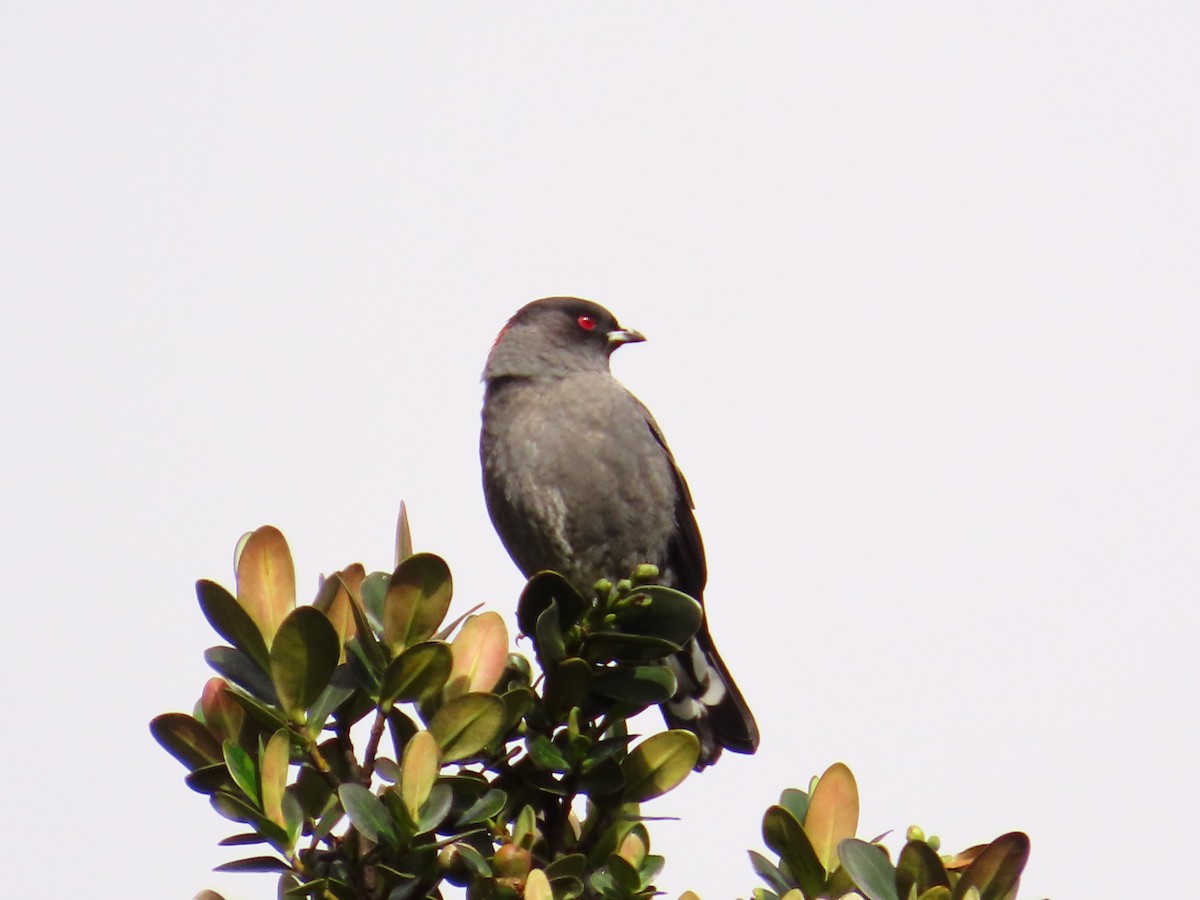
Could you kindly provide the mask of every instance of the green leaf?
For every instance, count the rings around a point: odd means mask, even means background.
[[[949,886],[949,878],[938,854],[925,841],[908,841],[901,851],[896,868],[896,890],[902,900],[907,900],[911,890],[915,889],[916,895],[920,896],[936,886]]]
[[[703,609],[697,601],[684,593],[664,586],[648,586],[637,589],[636,593],[620,602],[615,611],[616,623],[622,632],[655,637],[682,646],[694,636],[703,621]]]
[[[621,666],[602,668],[595,673],[594,688],[595,692],[607,697],[644,707],[665,702],[673,697],[677,688],[677,680],[669,668],[659,665]]]
[[[700,748],[698,739],[689,731],[675,729],[654,735],[639,744],[620,765],[626,782],[625,797],[627,801],[641,802],[668,792],[682,782],[693,769],[699,757]]]
[[[236,560],[237,600],[255,624],[266,645],[270,647],[278,628],[294,607],[296,598],[294,565],[286,540],[280,531],[272,526],[263,526],[245,537],[239,548]]]
[[[859,807],[857,785],[849,768],[842,763],[835,763],[822,775],[813,791],[803,826],[819,861],[826,872],[832,872],[838,865],[837,848],[843,840],[854,837],[858,825]]]
[[[314,737],[320,734],[331,715],[356,693],[356,687],[348,684],[339,684],[339,681],[351,681],[347,667],[340,667],[334,674],[331,682],[322,692],[308,712],[307,725],[309,734]]]
[[[780,870],[764,856],[754,851],[748,851],[753,869],[757,875],[765,881],[772,888],[776,895],[785,895],[791,888],[790,883]]]
[[[304,722],[304,711],[315,702],[328,685],[338,663],[340,652],[336,630],[322,612],[308,606],[302,606],[293,610],[280,625],[270,651],[270,668],[272,680],[282,706],[296,722]]]
[[[962,873],[953,891],[954,900],[961,900],[969,888],[974,887],[979,890],[980,900],[1004,900],[1014,893],[1028,859],[1030,844],[1028,836],[1021,832],[1012,832],[1001,836],[990,843]]]
[[[411,819],[415,822],[418,821],[420,811],[436,781],[440,768],[440,750],[436,739],[427,731],[419,731],[412,737],[405,748],[401,768],[401,776],[399,784],[399,792]]]
[[[385,707],[397,701],[415,701],[434,694],[442,688],[450,674],[453,661],[450,645],[439,641],[427,641],[407,648],[389,663],[383,675],[380,691],[380,704]]]
[[[269,665],[268,649],[258,626],[238,601],[223,586],[207,580],[201,580],[196,583],[197,596],[203,614],[217,633],[235,647],[244,653],[265,672]]]
[[[377,843],[382,841],[394,848],[398,847],[399,841],[394,821],[381,800],[365,787],[355,783],[348,783],[340,786],[338,790],[339,797],[346,812],[355,828],[369,840]]]
[[[918,900],[952,900],[951,889],[941,885],[932,887],[924,893],[919,896]]]
[[[434,830],[444,821],[450,812],[453,802],[453,792],[449,784],[439,783],[433,787],[417,818],[417,834],[423,834]]]
[[[221,745],[205,726],[193,717],[182,713],[165,713],[150,720],[150,732],[164,749],[190,770],[222,762],[224,757]]]
[[[805,832],[791,812],[781,806],[775,805],[767,810],[762,823],[762,833],[765,844],[783,860],[806,896],[814,897],[820,892],[825,880],[826,873],[817,857]]]
[[[551,881],[560,878],[567,877],[582,878],[586,867],[586,855],[579,853],[572,853],[555,859],[546,866],[545,871]]]
[[[901,900],[896,889],[896,874],[883,848],[852,837],[841,841],[838,847],[838,856],[857,887],[869,900]]]
[[[809,803],[809,796],[806,792],[796,789],[786,789],[781,793],[779,805],[791,812],[798,822],[803,823],[805,820]]]
[[[443,762],[454,762],[474,755],[498,737],[504,724],[505,708],[503,701],[494,695],[483,693],[470,693],[446,702],[433,717],[427,728],[441,748]]]
[[[535,574],[527,583],[518,602],[517,615],[518,625],[522,634],[535,637],[538,617],[554,602],[558,607],[560,627],[566,629],[579,622],[589,605],[574,587],[560,574],[550,571],[544,571]]]
[[[458,824],[463,827],[496,817],[502,810],[507,801],[507,795],[504,791],[497,789],[489,789],[458,817]]]
[[[386,572],[375,572],[366,576],[360,586],[360,596],[362,603],[362,612],[367,618],[369,623],[367,630],[373,633],[379,633],[383,631],[384,612],[387,590],[393,573]],[[357,624],[359,634],[363,631],[361,624]]]
[[[258,783],[258,774],[254,762],[246,751],[235,742],[228,740],[223,743],[223,754],[226,765],[235,783],[254,806],[261,806],[260,790]]]
[[[440,557],[426,553],[419,553],[404,559],[390,578],[383,611],[383,629],[385,642],[394,654],[415,644],[428,640],[435,632],[447,613],[452,595],[452,579],[448,566]]]

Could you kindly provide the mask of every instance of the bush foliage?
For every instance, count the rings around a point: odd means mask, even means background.
[[[192,714],[166,713],[151,721],[152,735],[189,770],[185,782],[239,828],[221,844],[257,848],[218,870],[279,873],[279,896],[371,900],[440,897],[443,881],[465,888],[470,900],[631,900],[651,897],[665,859],[653,853],[642,805],[679,785],[693,770],[700,747],[691,732],[670,729],[639,740],[627,732],[627,718],[672,696],[676,681],[664,661],[696,632],[703,614],[695,599],[653,583],[658,571],[645,565],[616,585],[601,581],[591,597],[582,596],[556,573],[542,572],[528,582],[517,604],[517,627],[530,638],[540,678],[528,658],[512,652],[503,617],[476,609],[445,625],[452,596],[451,572],[439,556],[413,552],[402,509],[395,571],[368,573],[356,563],[324,579],[311,605],[297,605],[293,562],[283,534],[268,525],[243,537],[236,554],[236,595],[210,580],[196,583],[201,610],[225,643],[204,654],[217,676],[207,682]],[[762,837],[775,859],[751,851],[752,868],[767,886],[752,889],[755,900],[861,897],[877,900],[1010,900],[1030,850],[1025,834],[1011,833],[953,856],[938,855],[938,842],[912,827],[894,863],[880,843],[857,839],[858,793],[851,771],[839,762],[803,790],[788,789],[763,817]]]

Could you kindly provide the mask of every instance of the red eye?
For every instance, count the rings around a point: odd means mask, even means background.
[[[577,320],[579,327],[586,331],[591,331],[595,329],[596,325],[596,321],[594,317],[585,314],[579,316]]]

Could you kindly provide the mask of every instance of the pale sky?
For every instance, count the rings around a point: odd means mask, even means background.
[[[201,576],[232,584],[231,551],[242,532],[272,522],[290,538],[302,586],[353,561],[388,569],[398,501],[408,501],[418,548],[443,554],[455,573],[457,612],[479,602],[510,616],[522,582],[485,515],[478,473],[479,372],[495,332],[523,302],[554,293],[594,298],[650,339],[616,354],[614,371],[656,413],[691,484],[708,553],[712,632],[762,726],[760,753],[727,757],[645,811],[683,819],[652,826],[670,897],[692,888],[707,900],[749,895],[764,809],[839,759],[859,777],[864,838],[916,822],[955,850],[1021,828],[1033,841],[1022,897],[1117,899],[1146,894],[1146,873],[1194,856],[1200,739],[1197,716],[1200,387],[1200,9],[1194,3],[204,3],[11,4],[0,17],[0,142],[5,428],[2,502],[9,624],[4,755],[10,895],[60,897],[81,877],[90,897],[186,898],[209,886],[236,900],[274,898],[274,878],[209,872],[238,853],[215,846],[230,831],[147,732],[156,712],[190,709],[209,673],[200,653],[218,640],[197,610],[192,583]]]

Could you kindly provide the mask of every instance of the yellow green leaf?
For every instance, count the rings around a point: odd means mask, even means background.
[[[419,731],[409,741],[405,748],[402,760],[399,788],[400,795],[413,822],[419,821],[419,814],[437,778],[440,768],[440,749],[436,740],[429,731]]]
[[[280,729],[273,734],[262,753],[261,772],[262,807],[268,819],[285,830],[287,826],[283,811],[282,804],[287,780],[290,749],[287,729]]]
[[[625,781],[625,800],[632,802],[641,802],[668,792],[682,782],[693,769],[699,757],[700,745],[695,735],[686,730],[677,729],[655,734],[639,744],[620,765]]]

